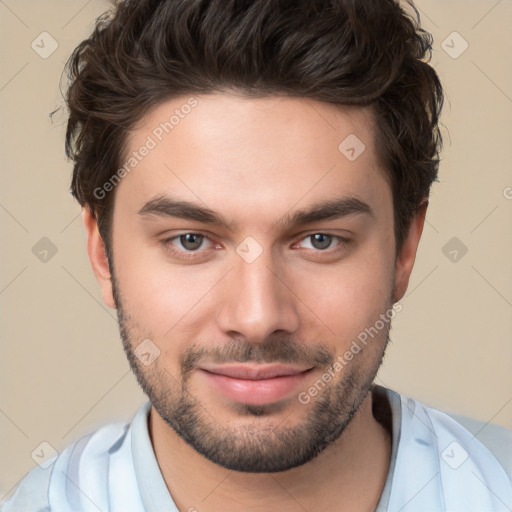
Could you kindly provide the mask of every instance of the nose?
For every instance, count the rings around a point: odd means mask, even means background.
[[[227,276],[223,285],[216,316],[218,328],[229,337],[243,338],[252,343],[263,343],[271,335],[297,332],[300,322],[298,311],[298,304],[299,300],[288,283],[285,274],[272,260],[271,251],[264,251],[256,260],[249,263],[240,258],[235,258],[234,267]]]

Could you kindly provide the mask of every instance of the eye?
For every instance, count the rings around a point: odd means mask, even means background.
[[[205,236],[195,233],[186,233],[177,237],[182,247],[189,251],[193,251],[200,248],[204,240]]]
[[[331,235],[327,235],[322,233],[316,233],[318,234],[311,235],[308,237],[311,241],[313,247],[321,250],[329,248],[333,240],[333,238]]]
[[[312,249],[320,251],[325,251],[332,248],[342,248],[350,242],[348,239],[334,235],[329,234],[325,233],[316,233],[309,235],[296,245],[298,246],[303,245],[301,246],[308,249]],[[309,245],[307,242],[309,241]],[[305,245],[302,244],[306,243]]]
[[[183,233],[167,239],[162,242],[167,252],[174,256],[184,258],[189,257],[193,257],[198,255],[210,247],[212,243],[207,236],[197,233],[190,232],[186,233]]]

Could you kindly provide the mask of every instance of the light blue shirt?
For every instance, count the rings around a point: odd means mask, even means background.
[[[374,415],[391,430],[392,450],[389,471],[376,512],[510,512],[512,508],[512,432],[506,429],[461,417],[457,417],[429,407],[381,386],[373,386]],[[11,499],[2,506],[2,512],[166,512],[178,512],[161,474],[149,436],[148,417],[151,405],[148,401],[139,410],[130,424],[109,424],[75,442],[54,458],[47,470],[37,466],[22,480]]]

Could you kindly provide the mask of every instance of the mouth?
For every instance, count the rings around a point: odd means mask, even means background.
[[[209,386],[230,400],[245,404],[257,405],[270,404],[294,396],[314,367],[305,366],[273,364],[265,365],[252,365],[235,363],[226,365],[203,365],[199,370]]]

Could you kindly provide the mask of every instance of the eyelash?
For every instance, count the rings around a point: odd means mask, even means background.
[[[195,232],[185,232],[163,240],[162,243],[165,248],[171,255],[180,259],[190,259],[197,258],[198,255],[205,250],[198,249],[194,251],[186,250],[187,249],[181,250],[175,248],[172,243],[175,240],[179,240],[181,236],[189,234],[201,236],[205,239],[209,240],[208,236]],[[320,234],[331,237],[338,240],[338,243],[334,246],[323,250],[319,249],[307,249],[308,251],[312,250],[319,254],[324,253],[330,254],[340,252],[348,246],[353,240],[326,232],[316,232],[305,236],[299,241],[301,242],[318,234]],[[295,246],[299,244],[292,244]]]

